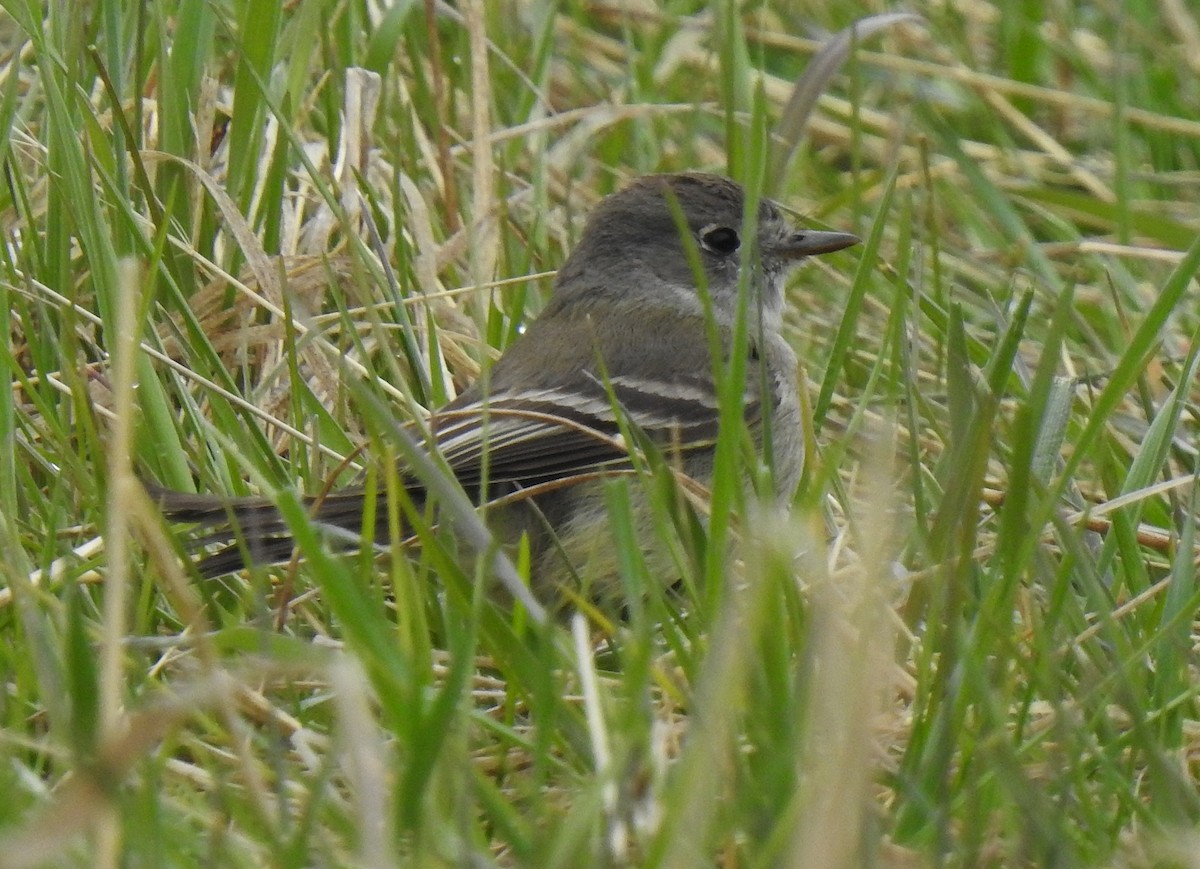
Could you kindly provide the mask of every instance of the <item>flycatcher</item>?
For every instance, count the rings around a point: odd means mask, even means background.
[[[501,498],[502,505],[488,511],[488,523],[501,538],[512,542],[527,534],[532,555],[531,586],[541,601],[559,609],[575,595],[610,604],[621,592],[604,493],[604,475],[628,471],[632,464],[622,426],[658,449],[681,471],[702,484],[711,480],[720,411],[712,347],[718,347],[726,363],[733,346],[741,292],[745,294],[747,333],[743,416],[760,449],[769,448],[778,496],[788,498],[795,489],[804,462],[795,355],[782,336],[783,282],[788,272],[807,257],[837,251],[860,242],[853,234],[793,228],[773,201],[762,199],[757,207],[755,238],[743,238],[745,192],[736,182],[708,173],[645,176],[602,201],[592,212],[576,248],[558,272],[551,299],[543,312],[493,365],[488,376],[429,418],[433,445],[469,496],[481,505]],[[194,495],[155,489],[154,494],[168,519],[205,525],[204,543],[223,545],[197,562],[200,573],[210,576],[236,571],[251,563],[287,561],[294,547],[287,525],[268,499]],[[309,504],[313,523],[361,534],[365,493],[361,488],[339,490]],[[401,470],[408,494],[418,506],[426,500],[424,488]],[[373,541],[387,544],[386,505],[380,503]],[[649,526],[646,497],[634,495],[634,517]],[[653,550],[651,529],[643,528],[647,552]],[[666,557],[650,562],[669,569]]]

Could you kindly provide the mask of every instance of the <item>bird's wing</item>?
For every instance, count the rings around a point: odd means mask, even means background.
[[[622,434],[619,418],[667,450],[685,451],[711,445],[717,434],[719,407],[711,376],[706,373],[676,376],[662,382],[617,375],[606,382],[584,371],[563,387],[499,391],[479,400],[453,404],[434,416],[432,423],[439,451],[464,487],[476,488],[485,478],[493,483],[513,483],[524,487],[627,464],[629,447]],[[755,399],[750,396],[747,413],[755,414]]]

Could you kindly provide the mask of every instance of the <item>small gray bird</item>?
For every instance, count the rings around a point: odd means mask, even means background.
[[[734,181],[708,173],[645,176],[602,201],[591,214],[579,243],[558,274],[551,299],[544,311],[492,366],[485,388],[478,383],[433,415],[428,424],[446,464],[476,504],[504,497],[507,505],[487,515],[499,537],[513,542],[527,533],[531,551],[533,592],[557,609],[577,594],[602,604],[614,603],[620,588],[602,480],[605,473],[628,469],[631,463],[618,421],[629,422],[687,475],[704,484],[710,480],[720,412],[710,348],[709,317],[725,357],[732,348],[742,274],[747,272],[749,340],[743,416],[762,447],[769,441],[778,495],[790,496],[802,471],[803,448],[794,354],[781,335],[784,275],[806,257],[836,251],[860,242],[850,233],[795,230],[769,199],[758,204],[756,240],[743,239],[745,193]],[[248,562],[273,563],[289,559],[294,543],[276,508],[266,499],[193,495],[154,488],[153,494],[168,519],[207,527],[201,542],[225,545],[197,562],[202,575],[215,576],[239,570]],[[310,502],[313,522],[355,534],[362,532],[363,490],[346,488]],[[420,505],[426,496],[416,479],[404,477],[408,494]],[[671,570],[665,555],[651,561],[652,569]],[[709,314],[698,286],[698,273],[711,303]],[[645,528],[645,549],[653,555],[652,530]],[[375,528],[375,542],[386,542],[386,526]],[[635,520],[648,506],[635,496]]]

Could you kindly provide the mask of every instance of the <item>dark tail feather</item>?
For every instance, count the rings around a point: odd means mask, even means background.
[[[244,547],[238,542],[234,542],[211,554],[197,559],[194,566],[203,578],[213,578],[240,571],[252,564],[267,565],[287,562],[292,556],[294,549],[294,540],[290,537],[247,538]]]
[[[185,493],[146,484],[147,491],[169,521],[195,524],[207,529],[206,533],[191,542],[192,546],[223,544],[223,548],[197,559],[196,568],[202,576],[210,578],[238,571],[252,564],[275,564],[285,562],[291,557],[294,545],[288,526],[276,507],[268,499],[253,497],[235,498]],[[361,535],[365,494],[360,490],[345,490],[328,494],[324,499],[306,499],[313,521],[317,524]],[[376,512],[375,543],[386,543],[388,539],[386,505],[381,492]]]

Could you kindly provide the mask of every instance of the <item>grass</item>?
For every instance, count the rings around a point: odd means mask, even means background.
[[[1197,310],[1200,19],[1184,2],[912,4],[924,25],[893,26],[861,42],[823,94],[785,171],[768,172],[768,135],[823,36],[883,7],[773,4],[433,4],[156,2],[40,5],[12,1],[0,22],[1,296],[6,335],[0,375],[0,866],[93,865],[1194,866],[1200,815],[1196,552]],[[621,551],[631,607],[623,625],[538,624],[527,612],[491,602],[492,563],[445,529],[422,528],[422,546],[396,558],[332,554],[303,529],[298,496],[353,477],[366,450],[403,454],[393,428],[469,384],[540,309],[588,207],[638,173],[696,168],[728,172],[768,190],[805,220],[860,233],[865,245],[812,263],[790,286],[789,336],[807,369],[815,439],[803,490],[789,516],[742,502],[740,453],[716,481],[709,531],[690,522],[660,470],[611,490],[614,532],[630,538],[629,486],[653,490],[656,527],[692,579],[680,600],[663,595],[634,546]],[[204,492],[275,492],[301,531],[302,564],[203,584],[187,574],[177,541],[133,483],[133,473]],[[384,473],[393,521],[408,507]]]

